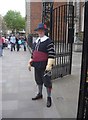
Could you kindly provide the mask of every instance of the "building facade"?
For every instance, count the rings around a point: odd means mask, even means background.
[[[27,36],[29,34],[33,34],[35,33],[34,30],[37,26],[38,23],[41,22],[42,22],[42,16],[43,6],[42,1],[44,0],[41,0],[41,2],[32,2],[26,1],[26,32]],[[67,0],[67,2],[53,2],[53,8],[55,8],[59,6],[64,5],[69,3],[74,5],[74,36],[76,33],[80,34],[82,40],[84,28],[84,2],[80,2],[80,0],[74,0],[74,2],[70,2],[72,1],[70,0],[71,1]]]
[[[26,1],[26,32],[27,36],[29,34],[34,34],[34,32],[35,34],[34,29],[37,27],[38,23],[42,22],[42,18],[43,4],[42,5],[43,1],[42,3],[43,0],[39,0],[42,2],[32,2]],[[53,8],[54,8],[61,5],[66,4],[66,2],[59,2],[61,3],[57,2],[53,2]]]

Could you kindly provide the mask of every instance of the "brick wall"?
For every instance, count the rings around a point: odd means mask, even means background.
[[[67,4],[67,2],[54,2],[53,7],[54,8],[58,7],[59,6]]]
[[[38,23],[42,22],[42,3],[40,2],[31,2],[30,5],[30,27],[31,25],[30,29],[30,33],[34,33],[34,29],[37,27]]]

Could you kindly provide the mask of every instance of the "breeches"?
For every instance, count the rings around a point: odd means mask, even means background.
[[[44,77],[44,74],[45,68],[36,69],[35,67],[35,80],[38,86],[39,85],[43,85],[44,83],[44,86],[48,88],[52,88],[51,76],[48,76]]]

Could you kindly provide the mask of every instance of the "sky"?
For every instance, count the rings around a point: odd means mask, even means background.
[[[25,17],[25,0],[0,0],[0,13],[3,17],[8,11],[9,10],[13,10],[21,13],[22,16]]]

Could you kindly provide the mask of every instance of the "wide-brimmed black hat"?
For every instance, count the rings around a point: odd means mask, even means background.
[[[39,23],[37,27],[34,31],[38,31],[39,29],[48,30],[45,24],[43,23]]]

